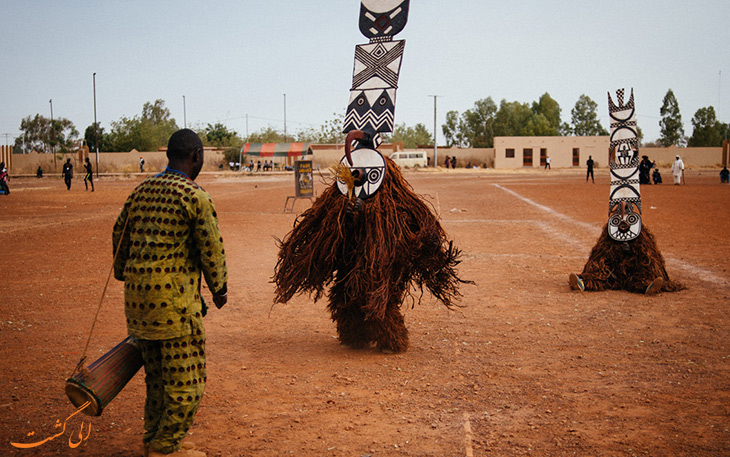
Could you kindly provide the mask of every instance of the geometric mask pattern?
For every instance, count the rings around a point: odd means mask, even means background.
[[[357,149],[351,152],[352,165],[349,164],[346,157],[342,158],[341,163],[345,166],[349,167],[351,171],[357,170],[360,179],[356,180],[353,191],[355,197],[365,200],[376,192],[383,182],[386,170],[386,164],[381,154],[376,150],[365,147]],[[344,195],[348,195],[348,190],[347,186],[341,179],[336,180],[340,192]]]
[[[402,59],[405,43],[404,39],[399,41],[382,42],[356,46],[352,89],[387,88],[397,88],[398,82],[398,76]]]
[[[376,133],[393,131],[395,96],[395,89],[371,89],[367,90],[352,90],[347,109],[347,113],[344,122],[343,132],[348,132],[352,130],[361,130],[372,135]]]
[[[641,200],[639,178],[639,154],[637,128],[635,117],[635,108],[633,88],[628,102],[624,103],[625,90],[621,89],[616,91],[617,105],[613,101],[609,92],[608,96],[610,128],[609,163],[611,180],[609,202],[609,236],[618,241],[629,241],[638,237],[641,229]]]
[[[342,133],[347,133],[353,130],[360,130],[369,134],[373,138],[378,138],[380,133],[393,132],[396,91],[405,44],[405,40],[393,41],[392,37],[403,29],[407,21],[409,0],[361,0],[360,23],[361,32],[370,39],[370,44],[356,45],[352,84]]]
[[[407,22],[409,0],[362,0],[361,5],[359,26],[361,33],[372,40],[381,39],[394,36],[402,30]]]

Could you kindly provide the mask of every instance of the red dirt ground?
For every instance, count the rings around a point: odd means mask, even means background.
[[[341,347],[324,305],[304,297],[273,307],[272,275],[277,251],[274,237],[283,237],[290,229],[296,215],[282,212],[285,197],[294,193],[292,175],[240,177],[229,174],[204,174],[198,180],[216,200],[230,268],[229,305],[206,316],[209,383],[190,438],[210,456],[515,456],[730,456],[730,273],[728,269],[730,185],[720,185],[716,170],[691,171],[684,186],[642,186],[643,222],[654,231],[671,277],[689,286],[685,291],[651,297],[618,291],[583,293],[568,290],[567,275],[581,270],[607,216],[609,184],[607,170],[599,170],[596,184],[585,184],[581,171],[451,171],[405,173],[414,188],[433,202],[446,230],[465,254],[460,272],[477,285],[463,287],[463,307],[450,312],[427,295],[421,304],[404,308],[411,339],[409,352],[393,355]],[[70,418],[67,433],[30,450],[15,449],[9,442],[36,442],[58,433],[53,424],[75,412],[63,393],[64,381],[80,358],[111,264],[111,228],[125,198],[142,177],[98,179],[96,193],[86,192],[77,178],[69,192],[58,178],[21,178],[10,181],[12,194],[0,197],[0,340],[3,352],[0,382],[0,455],[36,456],[41,455],[140,456],[144,383],[141,371],[99,417],[91,418],[91,434],[81,447],[70,449],[87,415]],[[94,360],[125,336],[121,283],[112,280],[91,342],[89,359]],[[298,201],[295,209],[302,212],[309,202]]]

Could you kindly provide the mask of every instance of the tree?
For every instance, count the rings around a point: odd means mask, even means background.
[[[54,119],[52,123],[49,118],[36,114],[35,117],[28,116],[21,121],[20,129],[22,133],[15,139],[15,146],[24,148],[26,153],[32,150],[45,153],[56,152],[66,152],[72,148],[74,144],[74,140],[78,137],[78,132],[73,124],[70,120],[63,118]]]
[[[442,132],[446,141],[447,148],[452,146],[461,147],[464,145],[464,140],[461,123],[458,111],[453,110],[446,113],[446,120],[442,127]]]
[[[100,126],[98,122],[96,122],[96,132],[93,124],[86,128],[84,136],[85,142],[88,147],[90,152],[96,152],[96,143],[98,139],[99,152],[112,152],[109,146],[108,134],[104,133],[104,128]]]
[[[163,100],[158,99],[153,103],[147,102],[143,105],[141,117],[136,116],[132,118],[122,117],[117,121],[113,121],[111,131],[108,136],[110,147],[118,151],[129,151],[133,149],[140,151],[152,151],[167,144],[169,137],[179,128],[171,115],[169,109],[165,107]]]
[[[542,136],[556,136],[561,134],[561,109],[558,103],[546,92],[540,98],[540,99],[532,104],[532,110],[533,116],[528,122],[533,126],[527,129],[536,132],[531,135]]]
[[[597,112],[597,103],[585,94],[580,96],[571,112],[571,132],[576,136],[593,136],[608,135],[608,131],[599,123]]]
[[[531,116],[532,112],[528,104],[515,101],[509,102],[503,99],[500,104],[499,110],[496,114],[494,122],[494,136],[527,136],[526,127]]]
[[[494,123],[497,110],[496,104],[490,96],[486,98],[476,101],[473,108],[464,112],[461,117],[460,127],[464,140],[465,146],[477,148],[486,148],[493,147],[494,141]]]
[[[449,111],[446,115],[446,121],[441,127],[448,146],[493,147],[495,136],[555,136],[569,130],[566,123],[561,122],[561,110],[559,104],[546,93],[530,106],[526,103],[501,101],[499,110],[491,97],[477,101],[473,109],[468,110],[461,115],[456,111]]]
[[[284,136],[282,132],[271,126],[268,126],[250,135],[247,141],[251,143],[268,143],[285,142]]]
[[[402,142],[404,148],[411,149],[417,148],[420,145],[425,145],[432,144],[433,140],[432,136],[424,124],[418,123],[413,127],[407,127],[405,123],[395,126],[393,133],[388,136],[387,140],[391,142]]]
[[[693,130],[692,136],[688,139],[688,146],[693,147],[715,147],[722,146],[722,141],[726,126],[717,120],[714,107],[711,106],[698,109],[692,120]]]
[[[660,123],[660,136],[659,141],[662,146],[666,147],[674,145],[681,147],[686,144],[686,140],[679,108],[676,98],[672,90],[670,88],[664,98],[660,113],[661,118]]]
[[[296,135],[297,141],[324,144],[342,144],[345,140],[345,135],[342,131],[344,123],[344,114],[333,113],[333,119],[327,120],[317,129],[312,127],[299,131]]]
[[[230,130],[224,125],[220,123],[213,124],[215,125],[208,124],[204,131],[204,143],[220,148],[241,146],[243,142],[237,135],[237,132]]]

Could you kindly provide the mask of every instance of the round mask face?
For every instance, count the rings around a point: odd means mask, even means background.
[[[641,231],[641,217],[639,213],[633,212],[631,209],[627,209],[623,216],[618,212],[614,212],[610,217],[608,223],[608,232],[610,237],[615,240],[620,242],[633,240],[637,238]]]
[[[341,163],[349,168],[355,177],[355,186],[353,192],[354,196],[362,199],[366,199],[373,195],[380,187],[384,179],[386,168],[385,160],[381,154],[376,150],[365,148],[361,148],[351,152],[352,163],[351,167],[346,157],[341,158]],[[344,196],[348,194],[347,185],[342,181],[338,179],[337,184],[340,191]]]

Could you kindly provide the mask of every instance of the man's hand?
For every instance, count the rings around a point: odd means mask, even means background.
[[[226,294],[220,295],[213,295],[213,299],[214,303],[218,309],[221,309],[227,302],[227,292]]]

